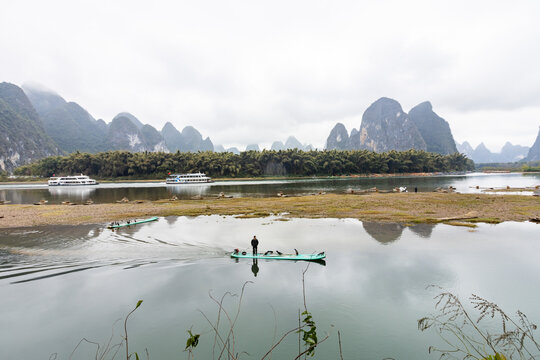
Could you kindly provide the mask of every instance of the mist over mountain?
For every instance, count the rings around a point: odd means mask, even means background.
[[[217,152],[224,152],[226,151],[223,145],[215,145],[214,147],[214,151]]]
[[[260,151],[259,145],[257,144],[248,144],[245,151]]]
[[[468,158],[472,159],[472,155],[474,151],[474,150],[470,144],[466,141],[465,141],[462,143],[461,144],[456,142],[456,147],[458,151],[459,152],[466,155]]]
[[[166,123],[161,132],[157,130],[152,126],[144,123],[135,116],[128,112],[122,112],[115,116],[108,125],[103,119],[96,120],[83,108],[74,102],[67,102],[58,94],[39,85],[25,85],[23,89],[43,121],[45,130],[56,143],[61,150],[69,153],[74,151],[93,152],[112,150],[147,151],[213,151],[213,145],[209,137],[203,139],[201,134],[194,128],[188,125],[181,133],[170,123]]]
[[[302,149],[305,147],[293,136],[289,136],[286,141],[284,145],[285,149]]]
[[[230,147],[225,150],[225,152],[229,152],[237,155],[241,153],[240,152],[238,148],[236,147]]]
[[[496,162],[494,154],[486,147],[484,143],[480,143],[474,150],[472,154],[472,158],[475,163],[489,163]]]
[[[500,154],[500,162],[515,162],[524,160],[530,149],[528,146],[514,145],[510,142],[506,142],[502,148]]]
[[[15,85],[4,82],[0,84],[0,170],[10,172],[17,166],[34,161],[47,156],[57,155],[59,151],[55,143],[46,133],[42,122],[37,112],[21,88]]]
[[[86,110],[76,103],[72,102],[66,102],[61,96],[50,90],[30,84],[24,84],[22,88],[33,106],[36,110],[43,123],[45,131],[55,142],[61,151],[70,153],[75,151],[94,152],[102,151],[107,147],[104,141],[106,134],[102,125],[95,120]]]
[[[298,140],[293,136],[289,136],[284,143],[280,141],[274,141],[271,146],[270,150],[278,151],[282,150],[293,149],[297,149],[307,151],[313,149],[313,146],[310,144],[304,145]]]
[[[471,145],[466,141],[461,144],[455,143],[459,152],[464,154],[476,163],[499,163],[516,162],[525,160],[530,147],[518,145],[514,145],[507,141],[499,153],[491,152],[483,142],[473,149]]]
[[[200,132],[191,126],[187,126],[180,132],[168,121],[160,132],[164,139],[166,147],[171,151],[189,152],[206,151],[214,151],[214,146],[209,137],[203,138]]]
[[[103,119],[96,120],[83,108],[74,102],[67,102],[58,94],[41,86],[35,85],[25,85],[23,89],[43,121],[46,133],[57,143],[60,150],[70,153],[75,151],[94,152],[113,150],[146,151],[213,151],[213,144],[208,137],[203,139],[201,134],[193,127],[187,125],[181,133],[171,123],[167,122],[160,133],[152,126],[144,123],[135,116],[128,112],[122,112],[115,116],[108,125]]]
[[[276,151],[284,150],[285,148],[283,142],[279,141],[274,141],[271,146],[271,150]]]

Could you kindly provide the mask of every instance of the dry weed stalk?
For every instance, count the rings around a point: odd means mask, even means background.
[[[227,292],[218,300],[210,292],[209,297],[218,305],[218,312],[216,321],[212,322],[204,312],[200,312],[211,327],[211,331],[214,335],[214,340],[212,352],[213,359],[222,359],[233,360],[238,360],[242,354],[250,355],[246,351],[238,352],[236,348],[236,339],[235,328],[241,309],[243,298],[247,284],[252,282],[247,280],[242,287],[240,295],[234,294]],[[275,341],[275,328],[274,331],[274,339],[273,343],[265,354],[260,358],[262,360],[271,358],[273,351],[287,338],[292,334],[299,333],[299,344],[298,353],[294,359],[299,359],[303,356],[313,356],[316,347],[330,337],[327,333],[321,341],[317,339],[316,327],[311,314],[307,309],[305,289],[305,274],[310,266],[302,271],[302,288],[304,311],[300,314],[305,317],[302,321],[299,314],[299,325],[285,332],[280,338]],[[224,300],[228,297],[238,297],[238,305],[234,317],[224,308]],[[227,324],[224,330],[221,328],[223,316],[227,319]],[[304,340],[304,350],[301,349],[300,339]],[[193,347],[189,349],[189,354],[193,359]],[[341,341],[340,343],[340,355],[341,353]]]
[[[89,344],[95,346],[96,350],[95,349],[94,360],[108,360],[106,359],[114,360],[125,343],[126,351],[126,360],[130,360],[133,355],[139,360],[139,356],[137,352],[129,354],[127,328],[127,322],[129,318],[137,309],[141,305],[143,301],[139,299],[134,309],[132,309],[124,319],[124,335],[121,336],[121,342],[113,344],[113,340],[115,337],[114,329],[116,325],[122,319],[117,319],[112,326],[111,334],[107,342],[103,346],[97,342],[91,341],[85,338],[81,339],[71,353],[68,359],[73,359],[78,349],[84,344]],[[49,360],[57,360],[57,354],[55,353],[50,356]],[[147,359],[149,359],[149,353],[147,349],[145,349]]]
[[[469,298],[471,304],[478,314],[476,320],[454,293],[443,291],[434,297],[436,301],[435,307],[438,312],[418,320],[418,329],[422,331],[433,329],[448,347],[444,349],[433,346],[428,347],[429,353],[434,352],[440,353],[440,359],[484,359],[499,358],[532,360],[540,358],[540,346],[533,333],[538,327],[529,321],[526,315],[518,310],[516,321],[506,313],[495,303],[474,294]],[[500,320],[500,328],[493,333],[480,325],[487,318]]]

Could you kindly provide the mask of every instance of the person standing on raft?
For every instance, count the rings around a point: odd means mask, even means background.
[[[259,242],[255,235],[251,241],[251,245],[253,249],[253,255],[256,256],[257,254],[257,249]]]

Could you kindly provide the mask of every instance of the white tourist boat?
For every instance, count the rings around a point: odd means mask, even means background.
[[[206,174],[198,172],[200,173],[180,174],[173,174],[168,176],[166,180],[166,184],[191,184],[208,183],[213,182],[210,177],[206,176]]]
[[[87,176],[81,174],[77,176],[73,176],[51,177],[48,181],[48,186],[74,186],[93,185],[97,185],[98,183],[96,180],[92,179]]]

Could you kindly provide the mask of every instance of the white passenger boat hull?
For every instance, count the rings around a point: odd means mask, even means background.
[[[166,184],[175,185],[201,184],[209,183],[213,182],[211,178],[207,176],[203,173],[192,173],[188,174],[174,174],[170,175],[166,180]]]
[[[67,183],[69,184],[59,183],[49,183],[48,186],[83,186],[96,185],[100,184],[98,182],[95,182],[91,183],[85,183],[75,184]]]
[[[91,179],[87,176],[81,175],[79,176],[69,176],[51,177],[48,181],[48,186],[81,186],[98,185],[98,182],[93,179]]]

